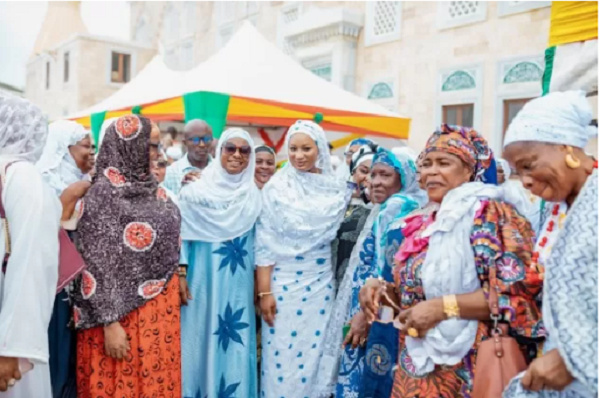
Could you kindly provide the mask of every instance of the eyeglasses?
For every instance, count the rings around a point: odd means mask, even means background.
[[[201,142],[207,145],[211,142],[212,142],[213,138],[212,136],[204,136],[202,137],[196,137],[190,138],[186,140],[187,142],[196,146],[198,146]]]
[[[223,152],[224,152],[229,155],[232,155],[239,151],[240,155],[244,157],[248,157],[253,149],[249,146],[244,146],[238,147],[235,145],[230,143],[226,143],[223,147]]]

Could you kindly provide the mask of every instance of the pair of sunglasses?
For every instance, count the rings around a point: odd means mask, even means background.
[[[201,142],[207,145],[212,142],[213,138],[212,136],[205,136],[201,137],[194,137],[186,140],[196,146],[200,144]]]
[[[252,148],[249,146],[243,146],[239,147],[231,143],[225,143],[223,146],[222,151],[228,155],[232,155],[239,151],[240,155],[245,156],[243,157],[248,157],[252,151]]]

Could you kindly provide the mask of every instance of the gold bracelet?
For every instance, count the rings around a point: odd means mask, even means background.
[[[265,296],[274,294],[271,292],[261,292],[256,295],[260,298],[263,298]]]
[[[456,295],[447,295],[442,297],[443,303],[443,308],[444,312],[448,318],[460,318],[460,309],[458,305]]]

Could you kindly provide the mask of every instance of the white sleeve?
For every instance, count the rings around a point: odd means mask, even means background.
[[[274,254],[270,251],[266,243],[269,238],[262,223],[261,223],[260,216],[255,226],[256,230],[255,247],[254,254],[256,267],[267,267],[272,266],[276,263]]]
[[[3,194],[3,201],[9,225],[12,251],[2,283],[0,314],[0,356],[16,357],[44,363],[48,362],[48,327],[54,304],[58,274],[59,245],[58,236],[61,213],[60,203],[49,188],[45,186],[40,175],[32,164],[25,162],[19,162],[9,167]],[[4,240],[4,231],[0,235]]]

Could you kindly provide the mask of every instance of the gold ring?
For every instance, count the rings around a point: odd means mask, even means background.
[[[365,345],[366,339],[367,338],[362,338],[360,342],[360,345],[363,346]]]
[[[419,335],[417,328],[411,327],[409,328],[408,328],[407,332],[410,337],[417,338]]]

